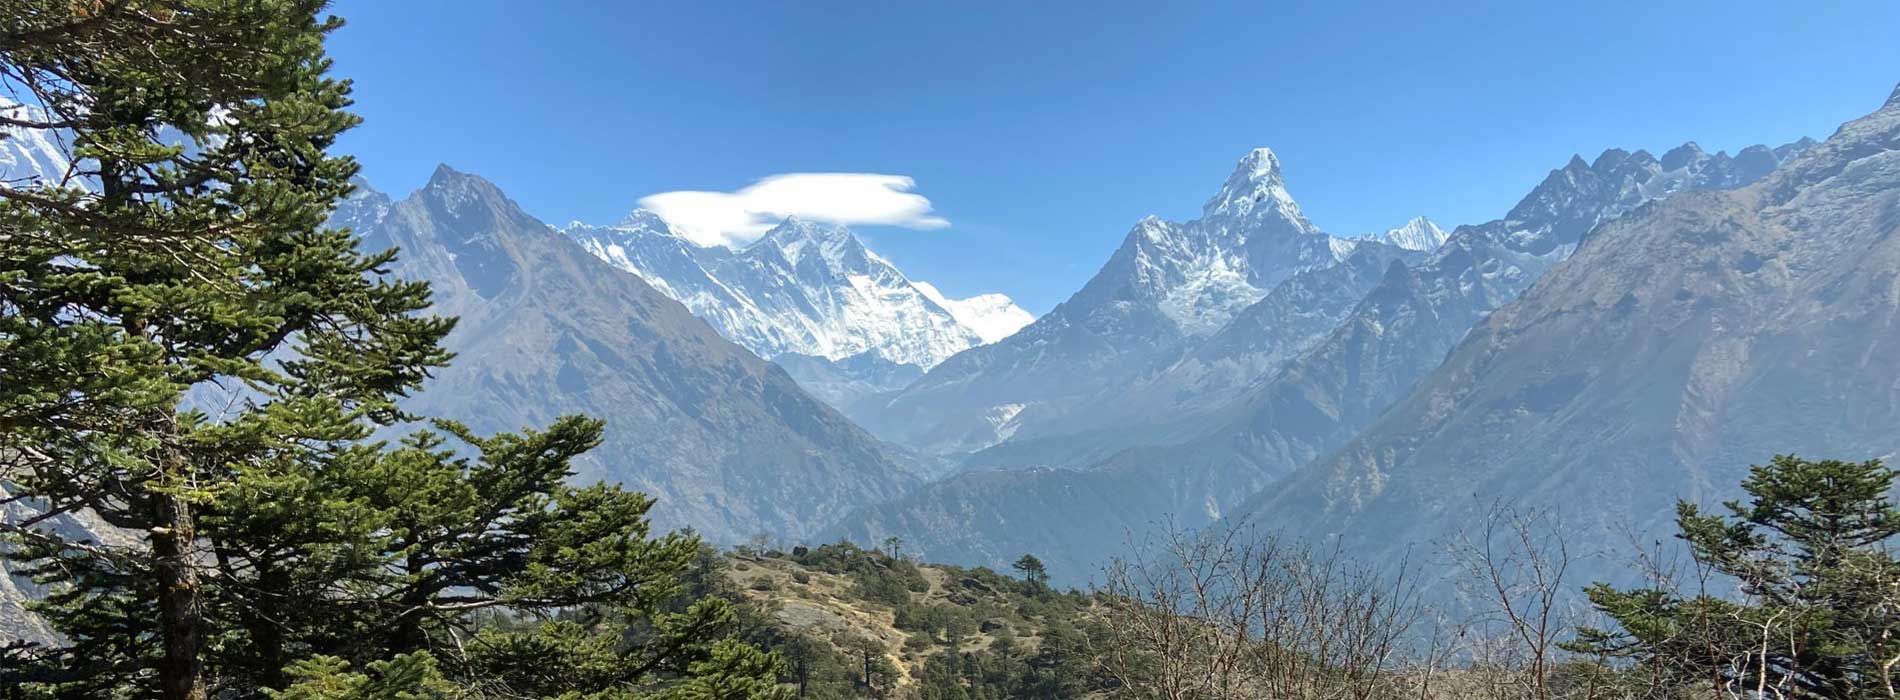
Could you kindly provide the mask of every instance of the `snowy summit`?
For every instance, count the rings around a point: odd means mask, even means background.
[[[638,276],[686,306],[733,341],[768,359],[789,353],[839,360],[867,353],[901,365],[930,368],[964,349],[1002,339],[1028,324],[1034,318],[1003,294],[986,294],[960,300],[947,298],[933,285],[909,279],[891,263],[867,248],[849,228],[790,216],[750,244],[740,248],[700,245],[655,213],[642,209],[633,212],[612,227],[572,224],[563,231],[597,257]]]

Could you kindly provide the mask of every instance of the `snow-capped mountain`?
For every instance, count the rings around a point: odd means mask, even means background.
[[[1140,222],[1104,270],[1128,285],[1128,291],[1150,300],[1187,335],[1201,335],[1218,329],[1244,308],[1263,298],[1270,288],[1301,270],[1330,266],[1350,253],[1308,221],[1286,189],[1279,160],[1270,149],[1258,148],[1243,157],[1217,194],[1204,204],[1201,218],[1179,224],[1151,217]]]
[[[1426,217],[1420,216],[1407,221],[1404,225],[1383,232],[1363,235],[1361,239],[1376,241],[1407,250],[1423,252],[1432,252],[1446,241],[1449,234]]]
[[[804,390],[780,368],[741,348],[651,285],[605,263],[521,209],[489,181],[442,166],[423,188],[396,202],[363,186],[335,212],[334,224],[349,226],[364,238],[363,250],[400,249],[392,275],[430,283],[436,311],[461,319],[444,344],[458,356],[402,407],[419,415],[455,417],[481,433],[544,424],[557,415],[586,414],[609,423],[602,446],[575,462],[582,480],[606,479],[658,497],[654,520],[666,528],[691,527],[715,542],[735,542],[761,530],[801,537],[853,507],[897,496],[916,482],[908,462]]]
[[[1627,154],[1642,170],[1687,183],[1677,195],[1634,208],[1589,230],[1573,253],[1507,304],[1470,328],[1435,367],[1356,435],[1242,507],[1249,524],[1291,536],[1323,536],[1364,561],[1391,561],[1425,543],[1449,540],[1474,505],[1503,501],[1528,510],[1563,513],[1565,534],[1580,541],[1650,541],[1648,533],[1673,531],[1676,499],[1713,504],[1731,497],[1749,465],[1777,453],[1856,460],[1895,454],[1900,407],[1893,398],[1900,357],[1885,350],[1900,333],[1900,304],[1892,272],[1900,263],[1900,239],[1894,238],[1896,192],[1900,192],[1900,92],[1899,88],[1880,110],[1842,125],[1827,140],[1708,156],[1691,144],[1647,162]],[[1579,559],[1576,580],[1611,581],[1628,574],[1613,557]]]
[[[1325,234],[1306,218],[1288,191],[1280,162],[1271,150],[1260,147],[1242,157],[1197,219],[1177,223],[1150,216],[1136,223],[1119,248],[1085,286],[1055,310],[1005,340],[960,354],[933,370],[892,399],[854,411],[852,415],[885,437],[931,452],[959,452],[990,447],[1030,423],[1093,410],[1088,406],[1165,368],[1298,273],[1334,267],[1361,246],[1387,247],[1379,241],[1346,241]]]
[[[1413,390],[1488,313],[1516,297],[1610,222],[1675,193],[1744,187],[1777,166],[1748,165],[1743,157],[1701,153],[1665,164],[1646,152],[1611,149],[1591,163],[1576,157],[1551,173],[1501,220],[1459,228],[1429,254],[1359,239],[1345,264],[1296,273],[1211,336],[1179,342],[1166,370],[1125,371],[1089,385],[1087,377],[1109,375],[1111,351],[1123,361],[1150,339],[1138,331],[1156,323],[1132,300],[1080,322],[1066,303],[1011,339],[953,358],[859,420],[892,435],[876,417],[938,413],[923,438],[986,438],[982,451],[965,458],[965,471],[841,520],[825,537],[867,539],[896,536],[932,560],[991,565],[1021,551],[1050,552],[1051,571],[1076,582],[1124,549],[1127,535],[1166,520],[1191,529],[1234,517],[1236,509],[1262,515],[1290,500],[1260,510],[1247,501],[1277,498],[1280,478],[1338,449]],[[1386,477],[1377,469],[1330,480],[1316,479],[1296,517],[1275,517],[1274,525],[1318,537],[1338,531],[1307,526],[1323,489],[1379,485]],[[1524,402],[1418,402],[1422,415],[1437,415],[1465,405],[1516,411]],[[1782,164],[1815,145],[1805,140],[1774,149],[1752,147],[1744,152],[1771,155]],[[1589,430],[1541,430],[1529,437],[1617,434]],[[1048,357],[1097,363],[1068,375]],[[1368,456],[1410,447],[1404,441],[1384,441],[1365,450]],[[1454,479],[1430,484],[1441,495],[1460,493],[1465,482]],[[1008,409],[1001,430],[982,427],[991,409]],[[1092,357],[1071,351],[1092,335],[1099,352]],[[1485,434],[1491,446],[1526,439]],[[1419,439],[1460,436],[1463,425]],[[1482,425],[1508,427],[1518,416],[1508,415]],[[1547,384],[1562,384],[1559,370],[1545,370]],[[1436,462],[1447,469],[1465,464],[1461,456]],[[995,357],[1014,348],[1022,357]],[[1816,167],[1814,180],[1832,174]]]
[[[964,299],[948,299],[931,283],[913,280],[912,284],[930,300],[948,311],[963,325],[976,333],[984,344],[996,342],[1013,334],[1034,321],[1034,315],[1019,307],[1006,295],[998,293],[982,294]]]
[[[57,130],[14,127],[0,127],[0,187],[23,188],[45,185],[60,185],[66,183],[71,168],[70,149],[68,145],[60,142],[65,133]],[[28,121],[44,119],[43,111],[0,96],[0,115],[11,119]]]
[[[869,353],[894,363],[928,369],[963,349],[1005,338],[1034,319],[1003,294],[987,294],[963,300],[948,299],[930,284],[913,281],[842,226],[790,218],[744,249],[696,245],[653,212],[638,210],[611,227],[571,224],[564,232],[597,257],[638,276],[686,306],[734,341],[768,360],[788,353],[837,360]]]

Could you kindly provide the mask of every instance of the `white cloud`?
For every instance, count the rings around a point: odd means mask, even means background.
[[[677,191],[649,195],[638,202],[699,243],[741,246],[758,238],[788,216],[847,225],[870,224],[930,230],[950,226],[944,218],[931,215],[932,205],[926,197],[913,191],[916,182],[907,176],[867,173],[789,173],[769,176],[735,192]]]

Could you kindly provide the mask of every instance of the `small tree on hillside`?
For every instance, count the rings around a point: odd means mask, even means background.
[[[1023,577],[1024,582],[1033,588],[1039,588],[1047,585],[1048,577],[1045,566],[1035,555],[1026,553],[1012,564],[1011,568],[1020,573]]]
[[[897,670],[890,660],[885,646],[875,639],[847,632],[840,635],[836,641],[859,665],[857,682],[874,698],[883,698],[896,686]]]

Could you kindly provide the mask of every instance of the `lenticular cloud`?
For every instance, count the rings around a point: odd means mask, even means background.
[[[916,182],[908,176],[870,173],[790,173],[769,176],[735,192],[678,191],[655,194],[640,199],[639,206],[649,209],[701,244],[739,247],[751,242],[788,216],[847,225],[869,224],[921,229],[947,228],[949,221],[931,214],[932,205],[926,197],[913,191]]]

